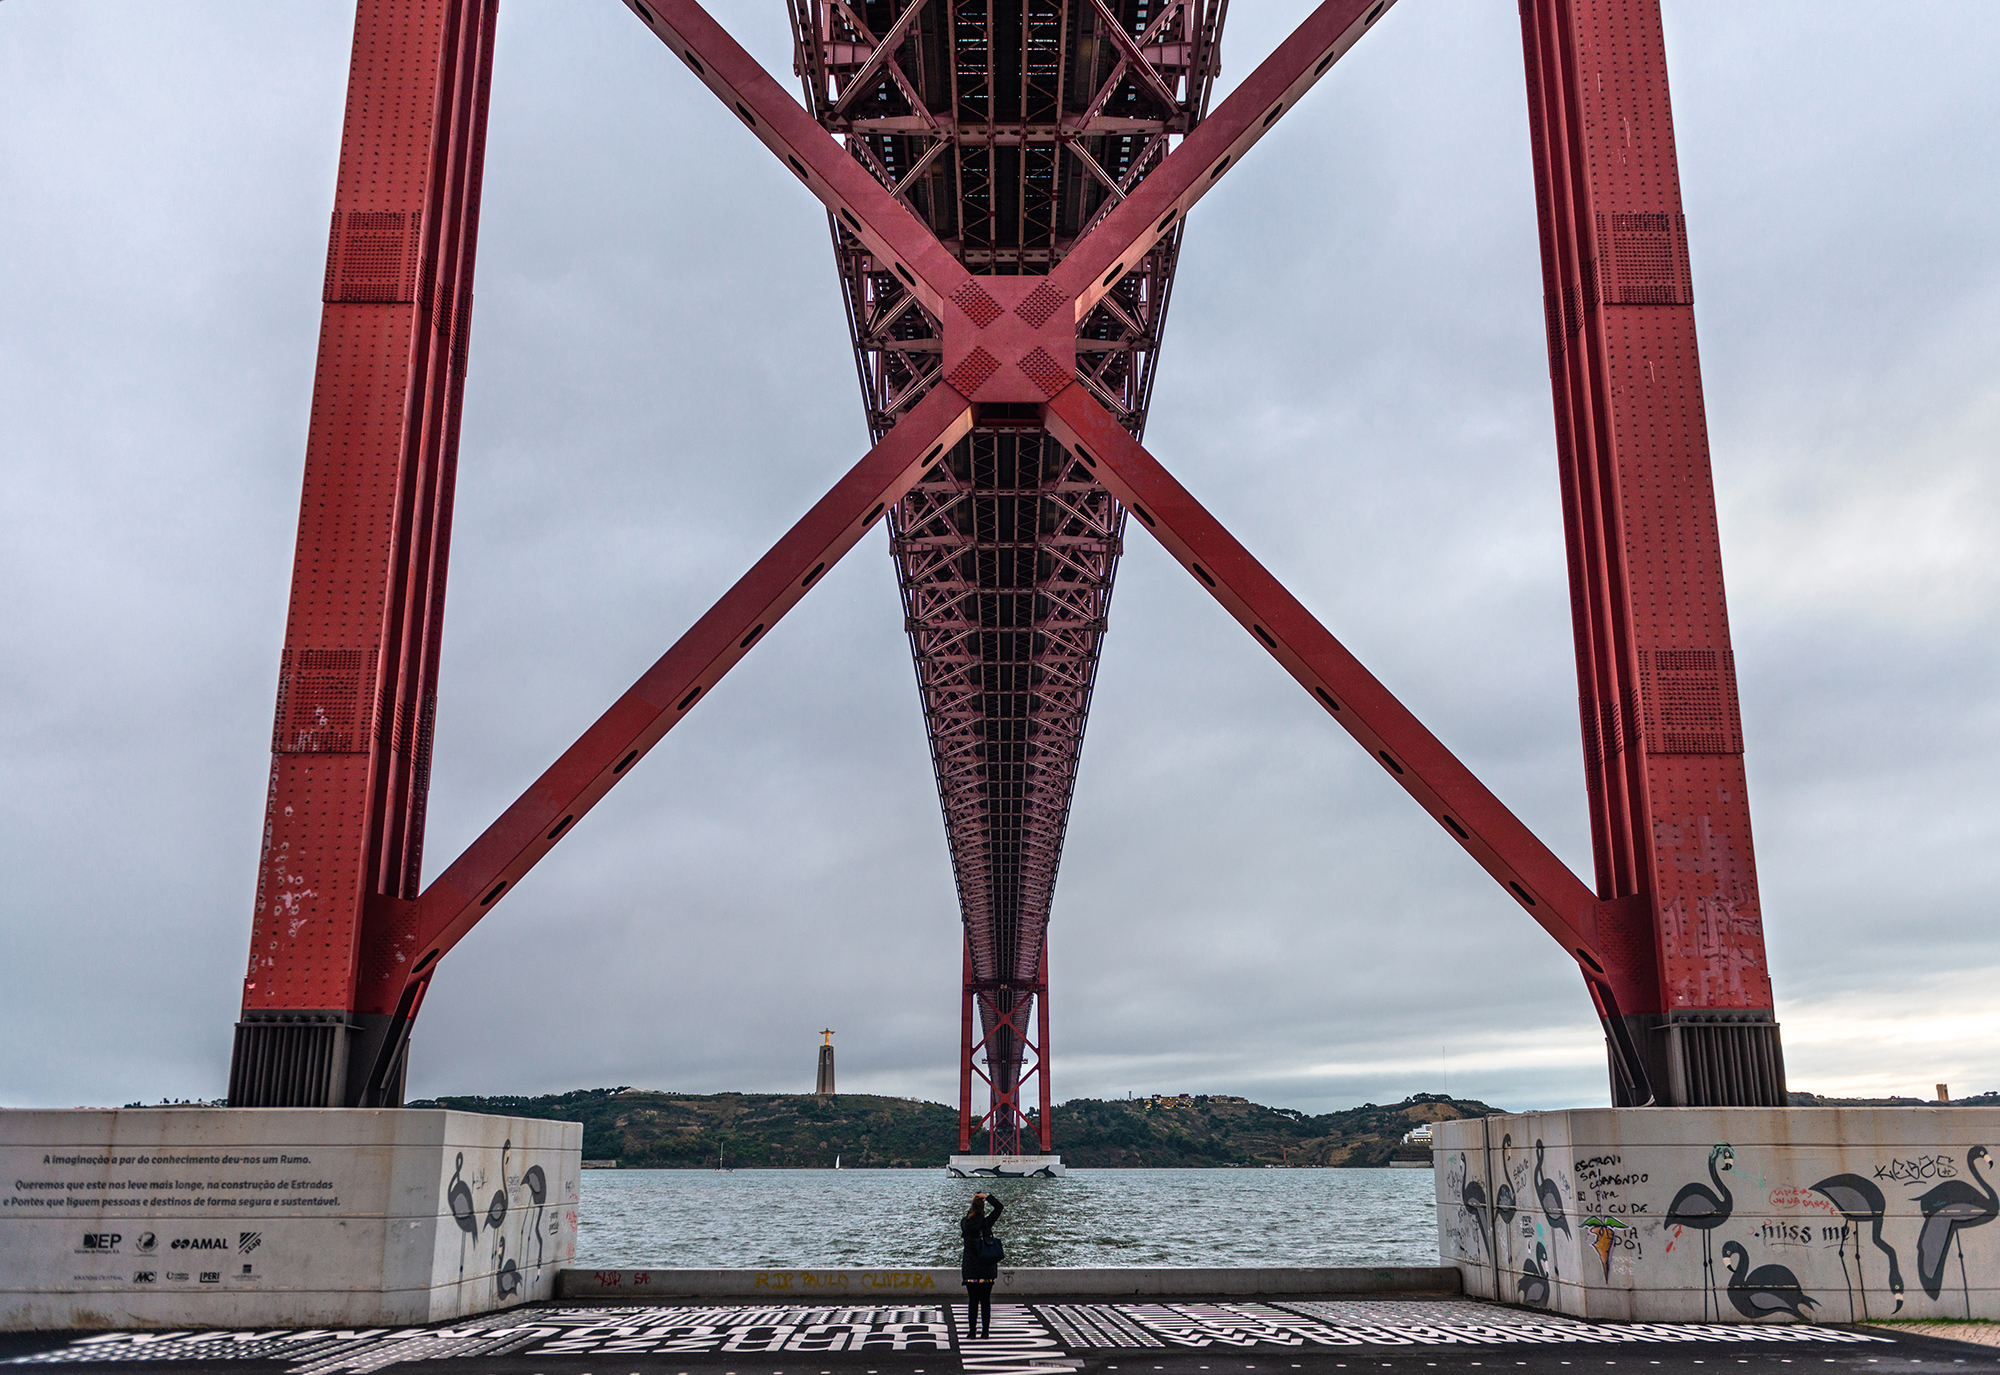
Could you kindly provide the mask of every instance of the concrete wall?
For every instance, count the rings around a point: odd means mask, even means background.
[[[556,1272],[575,1258],[581,1126],[574,1124],[415,1109],[146,1109],[0,1112],[0,1329],[244,1326],[364,1326],[434,1322],[552,1296]]]
[[[1145,1296],[1457,1294],[1460,1275],[1453,1267],[1316,1267],[1230,1268],[1102,1267],[1038,1268],[1002,1266],[995,1288],[996,1297],[1085,1296]],[[564,1270],[558,1278],[557,1296],[569,1299],[691,1298],[752,1298],[817,1302],[948,1301],[963,1295],[961,1275],[957,1268],[922,1268]]]
[[[1580,1110],[1439,1123],[1434,1130],[1440,1258],[1462,1272],[1466,1293],[1590,1318],[1656,1321],[1790,1321],[1793,1315],[1839,1323],[1877,1318],[2000,1318],[2000,1168],[2000,1110],[1965,1108],[1821,1108],[1753,1109],[1644,1108]]]

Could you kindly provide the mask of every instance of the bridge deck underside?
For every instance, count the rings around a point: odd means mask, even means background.
[[[986,406],[973,433],[950,450],[890,515],[892,539],[995,1088],[1007,1092],[1019,1082],[1024,1050],[1006,1015],[1034,993],[1124,524],[1124,509],[1027,414]],[[796,64],[813,114],[975,274],[1043,275],[1166,156],[1206,110],[1227,0],[791,0]],[[830,220],[868,422],[878,441],[939,378],[943,328],[838,220]],[[1142,434],[1182,231],[1178,225],[1079,323],[1077,377],[1136,436]]]

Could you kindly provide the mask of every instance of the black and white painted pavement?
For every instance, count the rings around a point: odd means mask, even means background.
[[[1404,1299],[1271,1299],[1218,1301],[994,1303],[991,1338],[962,1340],[962,1304],[535,1306],[448,1325],[403,1329],[0,1335],[0,1364],[109,1371],[145,1361],[180,1370],[227,1370],[233,1375],[356,1375],[421,1366],[440,1375],[479,1372],[508,1375],[938,1375],[1319,1375],[1429,1375],[1433,1372],[1661,1375],[1668,1370],[1718,1375],[1748,1367],[1806,1366],[1905,1371],[2000,1372],[2000,1351],[1900,1331],[1798,1324],[1768,1325],[1597,1323],[1467,1301]]]

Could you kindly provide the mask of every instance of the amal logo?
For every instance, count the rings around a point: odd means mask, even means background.
[[[176,1238],[169,1244],[172,1250],[226,1250],[230,1247],[227,1239],[218,1237],[204,1237],[202,1238]]]

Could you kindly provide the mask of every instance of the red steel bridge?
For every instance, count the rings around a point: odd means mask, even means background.
[[[983,1128],[989,1150],[1050,1149],[1047,925],[1127,514],[1295,678],[1308,699],[1495,880],[1495,904],[1542,926],[1581,974],[1604,1027],[1615,1104],[1783,1105],[1784,1071],[1765,958],[1658,0],[1519,0],[1595,873],[1575,876],[1183,488],[1141,442],[1187,214],[1252,150],[1310,166],[1315,150],[1287,137],[1282,118],[1383,22],[1393,0],[1326,0],[1211,111],[1227,0],[790,0],[799,95],[792,95],[693,0],[624,0],[640,28],[673,54],[662,78],[702,82],[824,207],[874,447],[473,844],[424,887],[422,845],[497,0],[363,0],[357,16],[251,947],[229,1085],[236,1106],[398,1105],[412,1024],[441,960],[870,528],[887,521],[964,923],[960,1150]]]

